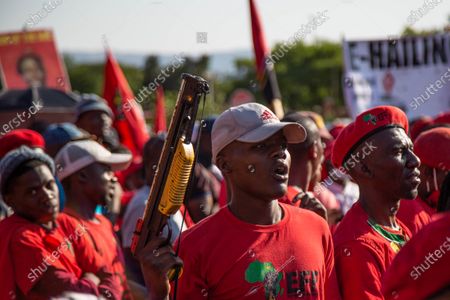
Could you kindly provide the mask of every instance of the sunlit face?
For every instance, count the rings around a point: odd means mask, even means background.
[[[90,165],[83,169],[86,175],[87,179],[83,187],[84,191],[89,197],[94,202],[99,205],[106,205],[110,203],[113,199],[114,194],[115,190],[115,186],[117,179],[112,171],[110,166],[108,165],[96,162]]]
[[[413,145],[410,139],[406,134],[404,130],[399,128],[390,128],[375,134],[373,138],[368,141],[377,148],[367,156],[364,161],[372,175],[370,180],[370,184],[385,192],[388,195],[396,196],[399,199],[412,199],[416,197],[418,192],[417,189],[420,182],[419,177],[420,173],[418,168],[420,164],[420,159],[413,153]],[[360,151],[363,148],[359,147]]]
[[[290,163],[290,155],[287,149],[287,142],[281,130],[265,140],[258,143],[245,143],[236,141],[227,146],[222,151],[223,158],[230,167],[231,171],[227,175],[231,183],[241,190],[254,196],[257,196],[263,200],[268,201],[279,198],[285,194],[287,190],[288,178]],[[249,166],[253,167],[255,172],[251,172]]]
[[[58,189],[53,175],[47,165],[40,165],[16,178],[13,182],[13,186],[9,193],[5,197],[5,201],[11,206],[15,213],[33,222],[44,224],[56,219],[59,208],[59,198]]]

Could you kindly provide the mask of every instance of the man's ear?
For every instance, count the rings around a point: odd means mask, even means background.
[[[229,162],[227,161],[223,155],[219,154],[216,159],[216,163],[217,167],[221,170],[221,172],[225,174],[226,173],[231,173],[231,166]]]

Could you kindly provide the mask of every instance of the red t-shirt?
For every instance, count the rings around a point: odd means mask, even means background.
[[[120,295],[120,299],[130,299],[130,294],[125,273],[125,265],[122,251],[114,233],[111,222],[103,216],[98,214],[96,216],[98,223],[82,219],[71,213],[69,216],[75,223],[80,224],[87,228],[86,235],[90,248],[97,253],[100,259],[101,266],[106,268],[112,272],[115,276],[116,281],[119,286],[121,286]]]
[[[342,298],[346,300],[382,300],[381,287],[381,278],[384,273],[396,255],[396,252],[390,242],[377,233],[368,223],[368,215],[362,208],[359,202],[356,202],[344,217],[338,226],[334,235],[336,270],[339,285]],[[411,236],[409,229],[398,220],[399,225],[408,238]]]
[[[284,204],[280,204],[284,212],[284,217],[278,224],[265,226],[246,223],[237,218],[225,207],[215,214],[203,220],[190,229],[183,233],[179,255],[184,260],[184,271],[179,281],[177,295],[179,300],[212,299],[299,299],[325,299],[330,300],[339,299],[337,284],[334,268],[332,239],[326,222],[314,213],[309,211]]]
[[[430,217],[434,215],[436,213],[436,209],[432,208],[427,202],[423,200],[418,196],[414,201],[416,201],[422,208]],[[433,197],[435,195],[434,193]],[[428,200],[431,201],[433,200]]]
[[[302,201],[299,199],[297,200],[296,198],[302,191],[299,187],[295,186],[289,185],[287,191],[287,193],[282,197],[278,199],[279,202],[289,204],[298,207],[300,207]],[[293,201],[296,200],[295,202]]]
[[[427,299],[441,290],[450,285],[450,274],[449,270],[450,262],[450,213],[447,213],[440,215],[433,222],[426,226],[405,245],[396,257],[388,269],[383,278],[383,293],[386,299],[407,300],[414,299],[418,300]]]
[[[401,200],[400,207],[396,215],[397,218],[410,229],[411,233],[414,235],[424,226],[431,222],[431,218],[428,212],[424,210],[423,206],[418,203],[418,200]]]
[[[56,227],[49,232],[42,227],[16,215],[12,215],[0,222],[0,263],[2,270],[0,277],[0,299],[48,299],[50,295],[56,296],[66,290],[99,295],[98,289],[92,281],[80,278],[85,272],[97,273],[100,267],[96,254],[90,250],[84,238],[86,230],[83,226],[72,222],[68,216],[62,213],[56,218]],[[52,290],[46,295],[38,294],[31,290],[47,270],[49,266],[56,268],[55,282],[46,283]]]

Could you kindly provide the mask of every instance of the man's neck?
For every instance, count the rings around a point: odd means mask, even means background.
[[[68,213],[75,213],[79,217],[86,220],[95,220],[95,215],[97,204],[91,200],[87,198],[84,194],[76,193],[68,193],[66,199],[66,204],[65,204]]]
[[[247,223],[258,225],[272,225],[278,223],[283,217],[283,211],[279,205],[277,199],[265,202],[261,199],[256,199],[256,198],[245,195],[233,193],[233,196],[228,207],[233,215],[234,215],[239,219]]]
[[[368,215],[371,220],[380,225],[395,228],[397,227],[396,219],[395,216],[400,206],[400,199],[387,199],[385,195],[374,193],[365,193],[361,190],[359,201],[361,205],[364,210]]]

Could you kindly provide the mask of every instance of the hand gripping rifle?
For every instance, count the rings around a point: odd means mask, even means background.
[[[131,250],[135,256],[141,251],[150,240],[160,235],[163,229],[167,224],[169,216],[175,214],[180,208],[185,198],[186,191],[192,172],[195,159],[194,147],[191,142],[192,135],[201,97],[206,95],[209,91],[209,85],[203,78],[187,74],[182,74],[182,81],[173,115],[170,124],[166,140],[161,154],[153,181],[143,217],[138,219],[132,241]],[[171,281],[181,274],[181,270],[170,270],[168,276]]]

